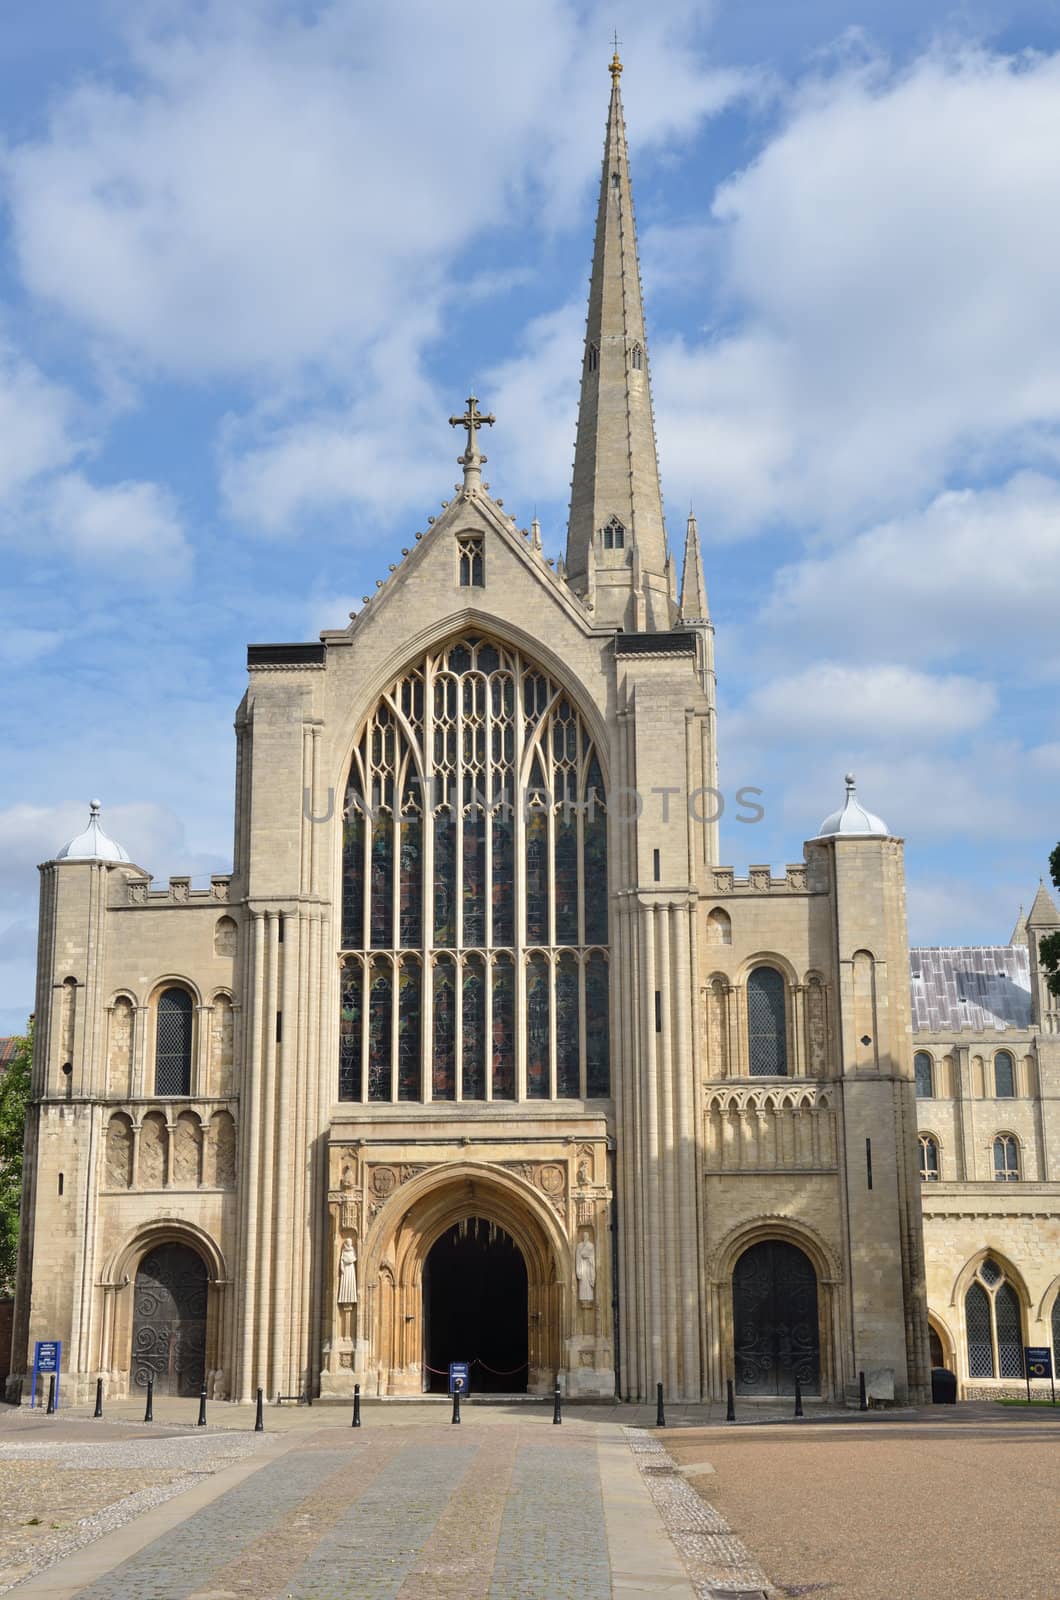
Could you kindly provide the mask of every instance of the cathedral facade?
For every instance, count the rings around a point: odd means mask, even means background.
[[[740,875],[718,859],[719,795],[713,640],[697,528],[689,519],[679,584],[664,529],[630,181],[616,56],[599,200],[565,562],[546,560],[537,523],[522,531],[483,479],[483,416],[472,396],[463,415],[462,481],[348,623],[312,643],[250,645],[247,692],[238,710],[234,868],[203,889],[178,876],[161,888],[104,833],[95,802],[86,832],[42,867],[37,1026],[12,1379],[27,1371],[36,1339],[62,1339],[67,1397],[156,1390],[228,1398],[413,1394],[445,1387],[449,1361],[470,1361],[472,1389],[648,1398],[659,1382],[673,1400],[793,1392],[842,1401],[863,1373],[879,1398],[925,1399],[933,1358],[988,1386],[1009,1376],[1013,1296],[1026,1343],[1046,1344],[1057,1295],[1060,1129],[1046,1114],[1060,1091],[1060,1017],[1037,974],[1035,938],[1056,910],[1037,902],[995,999],[966,1024],[957,998],[934,1005],[962,953],[915,952],[911,987],[901,840],[861,807],[854,789],[781,876],[760,865]]]

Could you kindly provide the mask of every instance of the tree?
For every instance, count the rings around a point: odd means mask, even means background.
[[[0,1291],[13,1289],[15,1277],[19,1237],[25,1121],[30,1092],[34,1019],[30,1018],[26,1035],[17,1038],[15,1052],[0,1080]]]
[[[1060,931],[1041,937],[1039,944],[1039,960],[1042,967],[1047,974],[1047,985],[1053,995],[1060,996]],[[1058,844],[1050,856],[1050,874],[1054,886],[1060,889],[1060,844]]]

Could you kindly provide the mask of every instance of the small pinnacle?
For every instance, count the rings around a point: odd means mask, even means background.
[[[422,531],[417,531],[415,534],[415,538],[418,542],[422,539],[423,535]]]

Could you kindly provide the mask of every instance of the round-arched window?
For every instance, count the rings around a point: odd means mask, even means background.
[[[188,1096],[191,1091],[191,1062],[193,1003],[190,995],[182,988],[172,987],[163,991],[158,999],[156,1011],[155,1091],[158,1096]]]
[[[917,1098],[932,1098],[934,1094],[933,1073],[933,1063],[931,1054],[921,1051],[916,1053],[914,1058],[915,1092]]]
[[[764,966],[753,969],[747,981],[747,1001],[750,1075],[758,1076],[787,1075],[787,1055],[785,985],[782,974],[772,967]]]

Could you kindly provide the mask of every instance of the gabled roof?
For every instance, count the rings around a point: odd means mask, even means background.
[[[911,992],[914,1031],[926,1033],[1014,1028],[1023,1030],[1032,1026],[1029,950],[1024,944],[980,947],[915,947],[910,950]]]

